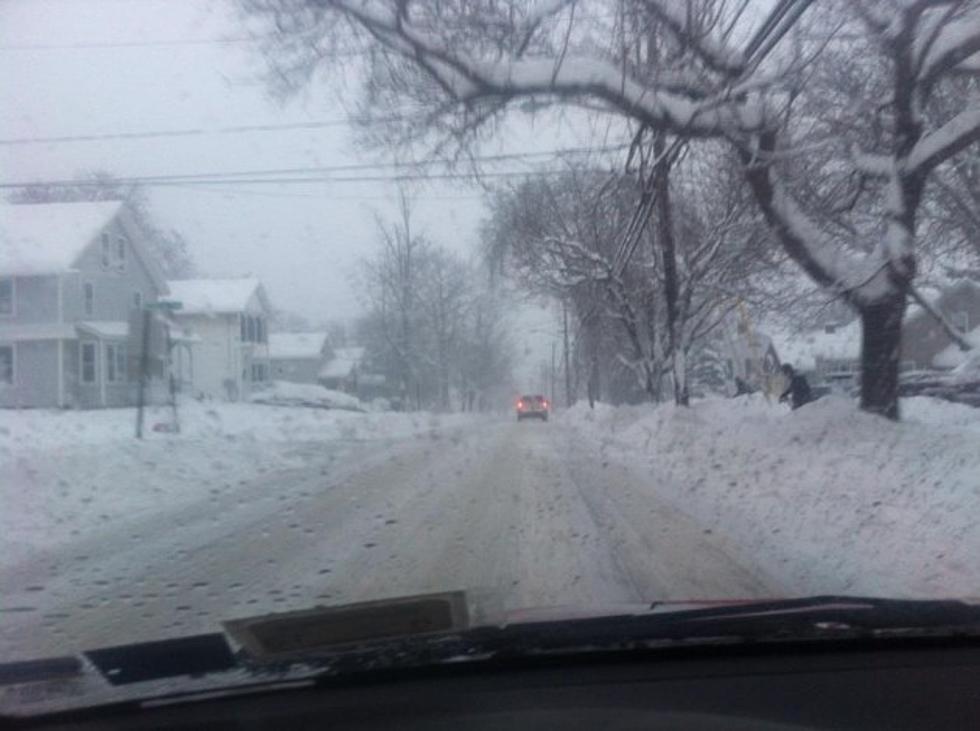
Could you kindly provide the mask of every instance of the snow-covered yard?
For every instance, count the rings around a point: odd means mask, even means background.
[[[465,423],[467,416],[396,413],[368,413],[242,403],[201,403],[190,401],[180,407],[180,434],[155,431],[153,426],[170,424],[169,411],[160,408],[149,411],[144,441],[134,439],[135,409],[116,409],[86,411],[0,410],[0,556],[10,564],[39,548],[52,546],[101,529],[111,532],[118,518],[168,509],[209,496],[216,500],[232,495],[240,484],[264,475],[303,468],[311,453],[321,454],[417,436],[439,438],[443,430]]]
[[[689,409],[640,407],[575,406],[564,419],[595,444],[603,459],[628,462],[649,480],[650,490],[676,504],[710,530],[729,537],[743,562],[757,567],[794,593],[833,592],[896,596],[980,596],[980,409],[920,397],[903,400],[905,422],[896,424],[858,411],[852,402],[827,397],[794,413],[759,396],[701,401]]]

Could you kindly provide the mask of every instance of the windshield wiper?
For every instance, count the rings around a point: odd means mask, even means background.
[[[528,622],[467,628],[458,603],[461,594],[449,594],[451,606],[438,608],[433,595],[343,607],[287,613],[236,622],[252,627],[259,641],[233,652],[224,633],[136,644],[85,652],[87,658],[110,684],[117,685],[176,677],[229,674],[229,689],[264,676],[280,680],[285,677],[328,678],[463,662],[509,661],[575,653],[617,652],[712,645],[853,640],[887,641],[916,638],[980,638],[980,606],[960,601],[904,600],[841,596],[736,603],[674,610],[666,603],[655,603],[642,612],[594,618]],[[60,662],[0,665],[0,679],[9,668],[8,682],[39,681],[79,669],[63,657]],[[372,617],[388,617],[376,635],[357,608],[367,606]],[[316,638],[329,644],[303,646]],[[263,650],[262,637],[272,642]],[[310,622],[319,615],[323,623]]]
[[[696,645],[795,642],[818,642],[830,640],[880,640],[919,637],[980,637],[980,607],[959,601],[919,601],[840,596],[819,596],[810,598],[737,603],[691,609],[665,611],[667,605],[656,603],[643,612],[594,618],[528,622],[497,626],[482,626],[460,631],[366,640],[356,645],[320,648],[285,656],[242,653],[242,662],[256,672],[284,672],[297,661],[332,676],[384,669],[399,669],[454,662],[499,660],[572,653],[612,652]]]

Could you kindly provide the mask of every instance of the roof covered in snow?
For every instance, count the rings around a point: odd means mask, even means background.
[[[95,202],[50,203],[44,204],[0,205],[0,273],[11,275],[33,275],[57,273],[71,269],[83,251],[101,231],[116,217],[123,205],[122,201],[101,201]]]
[[[303,333],[269,333],[269,358],[277,359],[311,358],[316,359],[321,358],[328,341],[326,332],[305,332]]]
[[[253,277],[214,279],[209,278],[178,280],[168,280],[169,300],[180,302],[183,306],[174,314],[222,314],[242,312],[246,310],[249,302],[254,295],[258,296],[264,307],[269,308],[260,280]]]
[[[952,343],[934,356],[932,364],[938,368],[948,369],[955,368],[961,365],[966,361],[973,351],[963,351],[956,343]],[[975,349],[980,349],[980,327],[976,327],[966,335],[967,341],[971,343]]]
[[[846,324],[804,332],[772,331],[772,342],[781,363],[789,363],[799,370],[805,371],[815,369],[817,359],[832,360],[856,360],[860,357],[861,343],[861,335],[860,322],[856,319]]]
[[[325,364],[319,373],[319,378],[342,378],[349,375],[357,364],[358,365],[363,358],[365,350],[363,347],[349,347],[335,349],[333,358]]]

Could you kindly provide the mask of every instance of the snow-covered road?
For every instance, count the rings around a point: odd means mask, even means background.
[[[560,423],[538,424],[486,419],[452,424],[422,437],[290,443],[290,466],[231,483],[216,482],[192,498],[168,503],[164,496],[154,510],[119,515],[0,565],[0,655],[9,660],[78,651],[108,645],[217,630],[222,619],[435,590],[468,589],[482,601],[512,608],[562,604],[584,606],[661,599],[764,596],[781,593],[773,581],[735,562],[724,535],[706,528],[658,497],[656,488],[622,462],[605,462],[596,446]]]

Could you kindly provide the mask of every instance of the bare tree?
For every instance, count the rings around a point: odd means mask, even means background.
[[[465,407],[471,408],[478,396],[484,398],[507,374],[506,341],[499,334],[501,317],[491,306],[488,294],[478,283],[474,270],[458,256],[432,243],[413,230],[410,200],[402,195],[399,223],[389,224],[379,219],[379,247],[375,255],[364,262],[364,290],[369,311],[361,324],[361,337],[368,350],[370,363],[385,373],[391,383],[397,383],[404,403],[414,402],[416,408],[433,407],[450,411],[453,403],[453,389],[457,389]],[[484,360],[475,363],[475,353],[479,353]]]
[[[748,286],[759,257],[754,222],[746,217],[747,199],[738,186],[730,186],[731,157],[713,155],[712,179],[693,184],[695,178],[704,178],[698,159],[678,166],[673,184],[655,191],[646,175],[604,174],[573,168],[560,177],[532,179],[496,196],[484,235],[488,257],[505,265],[529,291],[558,298],[576,316],[581,360],[587,372],[587,392],[593,401],[609,362],[601,353],[614,353],[617,362],[631,369],[648,398],[660,400],[665,376],[679,405],[687,402],[688,355],[695,343],[710,332]],[[620,338],[603,337],[603,328],[611,322]],[[670,208],[655,205],[657,200],[670,194]],[[677,220],[662,216],[664,211],[678,212]],[[652,214],[657,225],[646,226],[644,220]]]
[[[247,0],[250,11],[271,18],[283,30],[280,60],[297,68],[321,59],[297,53],[290,29],[302,16],[304,37],[337,37],[338,18],[362,33],[352,41],[371,49],[368,97],[406,111],[395,122],[401,132],[452,134],[463,141],[509,107],[523,102],[584,105],[682,139],[724,138],[741,155],[745,178],[774,235],[788,255],[816,282],[852,304],[863,324],[861,407],[892,418],[898,418],[897,381],[902,319],[918,268],[917,220],[925,185],[936,169],[980,140],[980,100],[974,88],[946,115],[925,114],[936,91],[953,79],[978,73],[980,48],[980,0],[925,0],[883,3],[866,0],[824,3],[791,49],[772,54],[772,50],[810,3],[780,1],[744,46],[734,42],[746,2],[688,2],[684,8],[666,0],[638,0],[617,5],[611,21],[595,20],[611,7],[587,1],[454,3],[342,0]],[[854,56],[887,71],[859,87],[859,104],[881,107],[837,142],[833,165],[821,171],[828,187],[845,171],[864,195],[875,196],[877,214],[856,222],[850,234],[832,228],[823,208],[805,196],[809,183],[799,177],[800,157],[812,143],[795,102],[810,92],[813,69],[842,30]],[[683,51],[654,65],[626,57],[633,47],[620,42],[625,27],[642,28],[655,23],[671,33]],[[829,111],[814,121],[826,123]],[[829,145],[825,134],[816,144]]]

